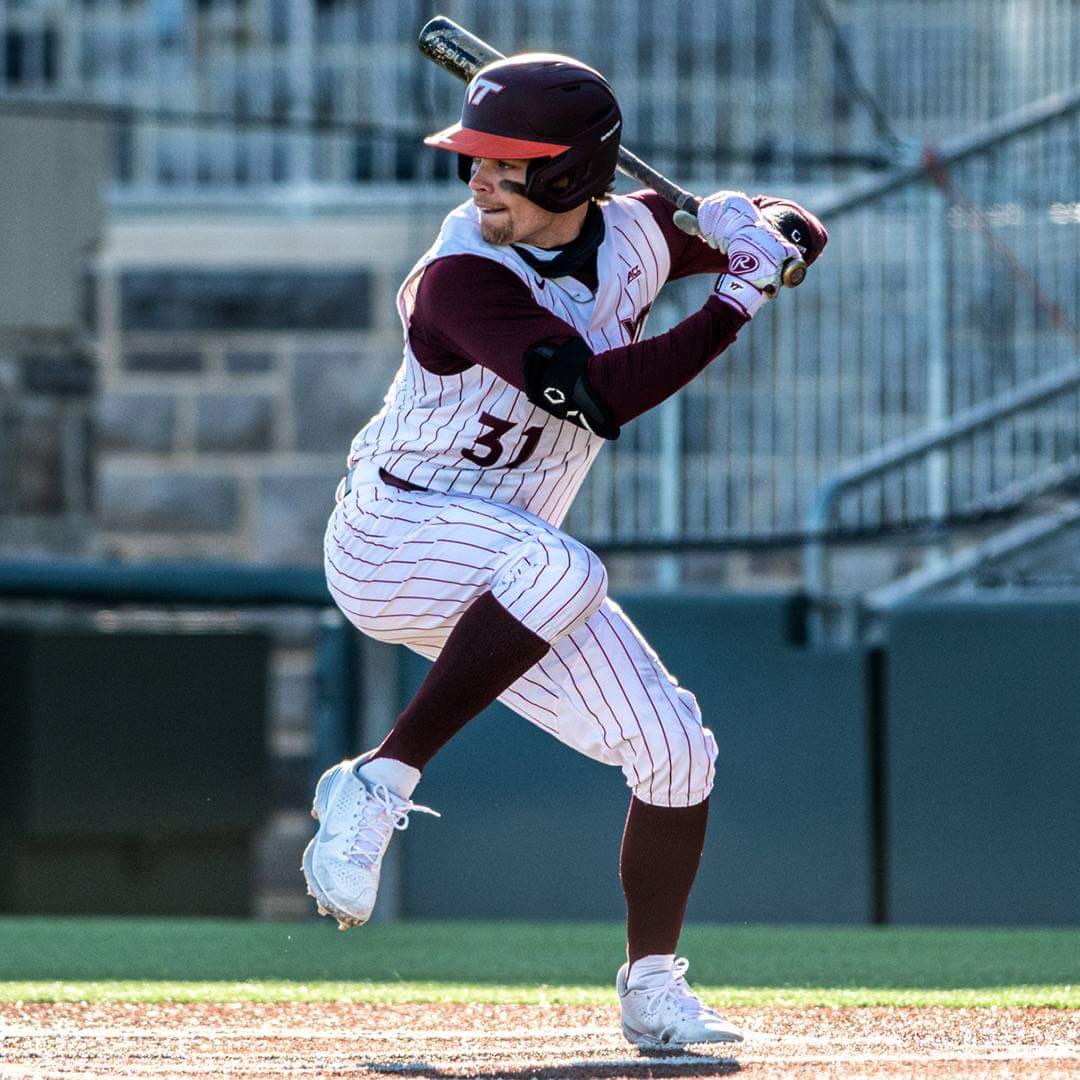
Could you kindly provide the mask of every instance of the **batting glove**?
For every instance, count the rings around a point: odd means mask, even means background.
[[[747,225],[734,234],[727,245],[728,272],[718,278],[713,291],[720,300],[733,306],[750,318],[769,300],[777,294],[781,285],[781,273],[785,262],[791,258],[802,258],[799,249],[766,225]]]
[[[726,254],[732,238],[742,229],[748,226],[765,224],[759,210],[744,193],[737,191],[721,191],[707,197],[701,201],[696,214],[700,238],[710,246]]]

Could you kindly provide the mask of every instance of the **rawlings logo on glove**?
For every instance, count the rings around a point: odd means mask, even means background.
[[[782,268],[789,258],[799,258],[801,253],[795,245],[775,232],[766,223],[742,226],[728,241],[728,272],[718,278],[714,293],[720,300],[738,309],[749,318],[780,290]]]
[[[817,217],[793,201],[776,197],[760,195],[750,198],[740,191],[720,191],[702,200],[696,215],[700,238],[712,247],[728,255],[728,272],[718,278],[713,292],[717,297],[750,317],[780,290],[782,266],[788,258],[802,259],[808,267],[819,257],[828,240],[828,232]]]
[[[731,273],[741,276],[748,276],[753,274],[760,269],[760,261],[752,254],[748,252],[740,252],[733,255],[729,258],[729,269]]]

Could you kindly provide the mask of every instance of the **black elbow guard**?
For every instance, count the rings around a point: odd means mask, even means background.
[[[524,358],[525,392],[530,402],[558,418],[572,423],[606,439],[616,439],[620,431],[608,408],[594,393],[588,382],[588,362],[593,354],[582,338],[576,337],[562,343],[542,342],[529,349]]]

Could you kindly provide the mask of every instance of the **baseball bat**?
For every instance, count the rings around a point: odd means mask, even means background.
[[[420,31],[418,45],[423,54],[461,80],[468,82],[479,69],[496,60],[505,58],[503,54],[447,17],[439,15],[428,21]],[[653,190],[676,209],[673,218],[679,228],[691,235],[699,235],[696,214],[702,200],[673,182],[620,144],[617,165],[620,170]],[[805,278],[806,266],[802,259],[790,258],[784,264],[780,278],[784,286],[794,288]]]

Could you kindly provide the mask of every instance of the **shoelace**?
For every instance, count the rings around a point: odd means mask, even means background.
[[[368,789],[369,797],[359,812],[356,830],[346,854],[348,861],[359,864],[372,865],[380,858],[389,841],[392,831],[404,831],[408,825],[408,816],[411,811],[426,813],[441,818],[441,813],[408,800],[395,800],[384,784],[376,784]]]
[[[714,1010],[706,1006],[691,989],[685,979],[685,974],[690,964],[686,958],[677,958],[666,982],[655,988],[641,988],[648,1000],[650,1009],[656,1011],[669,1003],[678,1005],[681,1011],[692,1017],[719,1016]]]

